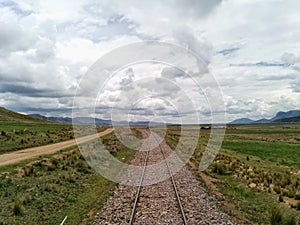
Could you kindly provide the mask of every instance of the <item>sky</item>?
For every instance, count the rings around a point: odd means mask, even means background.
[[[243,117],[254,119],[271,118],[279,111],[286,111],[300,108],[300,3],[296,0],[193,0],[177,1],[173,0],[159,1],[130,0],[126,1],[108,0],[77,0],[69,1],[47,0],[0,0],[0,106],[19,112],[27,114],[37,113],[48,116],[72,116],[74,101],[90,67],[102,57],[125,45],[149,41],[156,41],[173,44],[187,49],[201,57],[207,69],[218,85],[217,89],[222,94],[226,112],[226,122]],[[216,91],[203,87],[198,90],[190,77],[183,76],[181,71],[164,64],[147,62],[129,65],[125,68],[120,68],[113,78],[104,84],[91,82],[98,93],[98,97],[94,102],[95,112],[85,111],[86,116],[94,116],[109,120],[112,116],[112,109],[118,120],[152,120],[174,122],[181,120],[194,123],[196,113],[204,122],[211,119],[210,111],[211,107],[205,96]]]

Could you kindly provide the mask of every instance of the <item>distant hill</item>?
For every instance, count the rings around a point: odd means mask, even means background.
[[[88,117],[76,117],[73,119],[69,117],[48,117],[38,114],[30,114],[30,116],[50,121],[59,123],[72,124],[73,122],[76,124],[93,124],[105,126],[108,126],[112,124],[111,120],[104,120],[96,118]]]
[[[38,114],[29,114],[29,116],[36,118],[37,118],[49,121],[58,123],[62,123],[71,124],[72,122],[72,118],[66,117],[48,117]]]
[[[88,117],[75,117],[73,120],[74,123],[77,124],[93,124],[105,126],[109,126],[113,123],[112,122],[111,120],[105,120],[96,118]]]
[[[295,122],[300,122],[300,116],[298,116],[294,117],[284,118],[272,121],[273,122],[285,122],[289,123],[290,121],[290,123]]]
[[[30,116],[37,118],[54,122],[62,123],[71,124],[74,122],[76,124],[88,124],[86,125],[95,124],[101,126],[110,126],[113,124],[119,126],[129,125],[132,126],[148,126],[149,124],[154,125],[163,125],[162,123],[152,122],[151,123],[148,121],[129,121],[131,122],[123,121],[117,121],[105,120],[97,118],[89,117],[76,117],[73,119],[69,117],[49,117],[43,116],[39,114],[30,114]]]
[[[46,121],[40,118],[36,118],[26,115],[25,115],[18,113],[12,111],[2,107],[0,107],[0,121],[10,121],[14,122],[31,123],[49,123],[49,121]]]
[[[290,110],[292,111],[282,112],[278,112],[273,118],[269,119],[265,119],[265,118],[257,120],[256,121],[248,118],[245,118],[237,119],[229,123],[230,124],[258,124],[263,123],[278,122],[300,122],[300,121],[298,121],[298,117],[300,117],[300,110]]]
[[[270,120],[273,121],[287,118],[296,117],[300,116],[300,110],[290,110],[292,111],[284,112],[278,112],[275,117],[274,117]]]
[[[248,118],[239,118],[241,119],[237,119],[229,123],[232,124],[249,124],[253,122],[254,122],[254,121]]]
[[[271,121],[269,120],[264,118],[264,119],[257,120],[252,122],[252,123],[257,124],[269,123]]]

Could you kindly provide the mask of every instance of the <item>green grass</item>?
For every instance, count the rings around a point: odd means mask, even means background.
[[[7,121],[0,121],[0,154],[3,153],[20,149],[38,146],[54,143],[71,139],[73,138],[73,130],[72,125],[61,124],[49,123],[22,123]]]
[[[274,213],[274,207],[279,209],[282,216],[280,224],[298,224],[294,222],[300,219],[300,212],[295,203],[289,204],[281,202],[279,196],[295,201],[298,198],[296,193],[300,186],[300,176],[290,172],[297,172],[300,168],[300,144],[294,143],[292,144],[287,141],[291,138],[297,137],[300,132],[299,125],[294,129],[282,129],[282,125],[271,128],[265,125],[254,125],[252,126],[239,126],[238,129],[227,129],[224,141],[221,149],[213,164],[205,171],[206,174],[221,181],[216,183],[219,192],[223,194],[226,202],[242,213],[245,218],[250,221],[250,224],[271,224],[272,216],[276,216]],[[190,161],[197,169],[198,167],[209,138],[209,131],[201,131],[197,147]],[[180,127],[168,127],[167,138],[168,144],[174,149],[177,145],[180,132]],[[264,141],[257,140],[261,134],[266,136]],[[256,188],[250,188],[248,184],[255,184]],[[193,135],[192,129],[190,134]],[[271,188],[272,184],[275,189]],[[199,174],[195,173],[196,177]],[[299,199],[298,203],[300,207]]]
[[[227,129],[226,133],[229,134],[284,134],[300,134],[300,130],[298,127],[297,129],[293,128],[294,129],[257,129],[259,130],[251,129],[247,129],[233,130]]]
[[[0,224],[60,224],[63,219],[68,216],[67,220],[64,224],[81,224],[82,220],[92,221],[90,214],[94,214],[99,211],[109,196],[111,196],[117,185],[99,175],[92,169],[89,166],[76,148],[70,148],[52,155],[48,155],[29,160],[24,161],[15,165],[11,165],[0,168]],[[120,146],[112,152],[117,159],[126,161],[132,157],[135,151],[125,147],[120,143],[116,141],[114,134],[108,134],[102,138]],[[90,141],[88,144],[94,143]]]
[[[0,154],[21,149],[39,146],[55,143],[72,139],[74,138],[73,130],[73,126],[69,124],[47,123],[24,123],[9,121],[0,121]],[[83,136],[91,134],[95,130],[88,127],[90,126],[79,125],[74,128],[76,129],[80,129],[80,134],[77,135]],[[97,132],[104,131],[108,127],[100,126],[96,127]]]
[[[241,153],[249,155],[256,156],[264,160],[275,162],[282,165],[296,167],[294,168],[300,169],[300,144],[294,144],[267,142],[258,141],[240,140],[234,140],[232,141],[224,141],[222,147],[223,148],[232,150]]]
[[[237,210],[241,211],[246,218],[253,223],[260,224],[276,224],[280,225],[297,224],[297,220],[299,219],[299,213],[287,208],[283,205],[278,204],[277,198],[272,194],[263,192],[255,189],[249,189],[245,181],[227,176],[223,176],[217,175],[216,177],[225,182],[219,183],[217,185],[220,190],[224,195],[224,197],[227,201],[232,202]]]
[[[217,178],[224,181],[224,183],[218,183],[218,187],[220,191],[224,194],[225,200],[234,203],[235,208],[241,212],[243,212],[243,215],[252,222],[263,224],[268,224],[270,215],[270,205],[276,204],[276,198],[270,194],[252,190],[247,187],[246,182],[241,180],[235,179],[230,176],[219,176],[218,174]]]
[[[46,121],[36,118],[35,118],[25,115],[11,111],[2,107],[0,107],[0,121],[4,121],[6,122],[11,121],[21,123],[45,123],[43,124],[52,123],[47,121]]]

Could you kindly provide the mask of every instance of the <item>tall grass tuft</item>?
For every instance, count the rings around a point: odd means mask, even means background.
[[[224,175],[227,173],[227,168],[225,164],[223,163],[215,163],[213,167],[213,172],[217,174]]]
[[[24,213],[24,209],[25,211],[23,203],[20,199],[16,198],[13,205],[13,211],[14,215],[19,216],[19,215],[23,215]]]
[[[283,211],[282,213],[281,209],[277,208],[275,208],[271,211],[270,224],[273,225],[277,225],[282,224],[283,220]]]
[[[288,216],[285,224],[288,225],[297,225],[298,224],[297,219],[295,215],[292,215]]]

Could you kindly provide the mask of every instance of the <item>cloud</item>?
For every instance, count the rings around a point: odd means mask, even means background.
[[[291,83],[291,87],[293,90],[294,91],[300,93],[300,74],[298,74],[297,78],[292,81]]]
[[[135,0],[123,1],[109,1],[77,0],[76,3],[68,1],[44,1],[26,0],[22,1],[0,0],[0,87],[1,105],[25,112],[44,110],[48,115],[53,113],[67,115],[72,104],[72,96],[88,68],[99,58],[111,50],[127,44],[145,40],[158,40],[173,43],[186,48],[201,58],[197,63],[200,74],[189,74],[198,78],[209,72],[215,76],[227,102],[229,119],[245,115],[255,119],[261,115],[269,116],[277,111],[299,107],[300,67],[299,45],[300,33],[299,27],[300,21],[299,11],[300,6],[297,0],[278,1],[200,0],[177,1],[173,0],[152,2]],[[174,107],[168,106],[166,102],[146,101],[135,107],[134,112],[140,112],[141,118],[146,119],[149,109],[154,109],[165,119],[176,117],[175,106],[181,110],[181,115],[193,121],[191,103],[187,103],[180,95],[190,96],[197,109],[205,115],[209,112],[201,90],[194,87],[191,79],[182,72],[171,67],[144,64],[134,67],[128,66],[120,78],[107,84],[102,101],[98,103],[98,111],[104,117],[113,105],[128,111],[131,97],[155,94],[163,99],[174,101]],[[84,83],[84,90],[99,91],[88,88],[102,83],[104,75]],[[184,69],[187,74],[192,70],[188,63]]]
[[[125,75],[126,77],[122,79],[120,83],[121,87],[121,88],[125,88],[125,87],[130,85],[133,81],[135,76],[134,73],[133,69],[132,68],[128,68],[125,72]]]
[[[295,54],[291,53],[285,53],[281,56],[281,60],[287,64],[292,65],[296,64],[296,63],[300,62],[300,56],[296,56]]]
[[[235,52],[239,50],[241,48],[227,48],[229,49],[224,49],[220,51],[219,51],[216,53],[221,54],[225,56],[228,55],[230,55]]]
[[[177,1],[175,2],[179,5],[176,5],[176,8],[183,13],[185,13],[189,15],[190,17],[197,18],[201,17],[206,16],[211,13],[212,9],[213,10],[222,3],[222,0],[212,0],[208,1],[204,0],[188,0],[186,1]]]
[[[175,39],[179,42],[181,46],[185,47],[196,54],[207,64],[210,63],[211,58],[213,54],[213,48],[210,42],[203,37],[198,37],[193,31],[191,27],[186,26],[182,26],[182,27],[176,29],[173,34]],[[199,65],[201,64],[199,61]]]
[[[170,80],[177,78],[186,76],[184,75],[186,74],[182,71],[178,69],[171,67],[167,67],[163,68],[163,69],[161,73],[161,77],[168,79],[172,79]]]
[[[0,48],[1,52],[0,55],[5,55],[8,51],[24,50],[28,49],[36,40],[34,36],[35,31],[31,30],[29,32],[20,24],[20,20],[22,20],[15,12],[10,9],[6,7],[2,8],[0,6],[0,25],[1,29],[0,36]]]
[[[288,74],[286,75],[269,75],[271,76],[266,75],[260,78],[257,79],[260,81],[268,81],[266,82],[275,81],[290,80],[296,79],[295,78],[298,76],[294,74]]]
[[[250,63],[246,63],[234,64],[230,64],[230,66],[247,67],[253,67],[251,66],[260,67],[285,67],[289,66],[289,64],[283,63],[279,63],[265,62],[261,61],[263,62]]]

